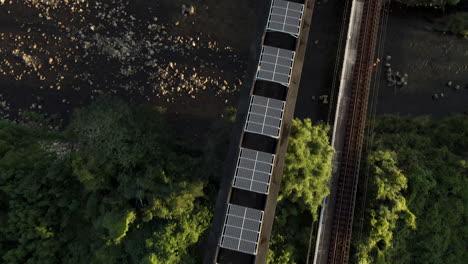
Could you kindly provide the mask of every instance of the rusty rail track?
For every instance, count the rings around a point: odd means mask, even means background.
[[[374,65],[374,60],[376,44],[381,7],[381,0],[364,0],[364,9],[362,15],[362,19],[363,23],[359,33],[359,39],[355,70],[354,68],[350,103],[348,109],[349,117],[346,121],[346,128],[344,148],[342,154],[337,185],[337,194],[332,229],[330,247],[328,253],[328,259],[327,263],[348,263],[349,258],[353,219],[360,163],[366,122],[369,92]]]

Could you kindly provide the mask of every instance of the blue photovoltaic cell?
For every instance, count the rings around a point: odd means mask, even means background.
[[[304,8],[303,4],[280,0],[273,0],[271,6],[268,20],[267,25],[267,30],[274,31],[282,32],[290,34],[296,37],[299,35],[302,18]]]
[[[269,189],[269,185],[273,167],[274,158],[274,154],[267,153],[253,150],[245,148],[241,148],[238,159],[237,165],[233,182],[234,187],[247,190],[261,193],[268,194]]]
[[[262,80],[270,81],[279,83],[283,85],[289,86],[290,79],[292,70],[295,53],[294,51],[263,45],[256,77],[257,79]]]
[[[285,102],[283,101],[260,96],[252,95],[251,100],[246,125],[244,130],[250,132],[278,138],[280,135],[281,126]]]
[[[256,255],[260,233],[261,226],[263,218],[263,211],[232,204],[228,204],[228,208],[220,242],[221,247],[246,253]]]

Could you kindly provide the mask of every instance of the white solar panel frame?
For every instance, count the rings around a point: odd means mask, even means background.
[[[220,242],[220,247],[253,255],[257,254],[258,247],[264,212],[260,210],[232,204],[228,203],[228,207],[222,231]]]
[[[255,192],[265,194],[269,194],[269,186],[272,174],[275,158],[274,154],[244,148],[240,148],[237,164],[232,186],[237,188]]]
[[[274,99],[256,95],[252,95],[247,116],[247,118],[244,130],[248,132],[279,138],[281,132],[282,120],[284,112],[285,101]],[[265,122],[276,122],[278,126],[274,126]]]
[[[266,28],[267,30],[281,32],[285,33],[290,34],[297,38],[299,36],[302,20],[304,8],[303,4],[280,0],[273,0],[271,4],[269,16]]]
[[[261,80],[269,81],[279,83],[288,87],[290,83],[295,53],[294,51],[263,45],[262,48],[259,63],[257,70],[256,79]]]

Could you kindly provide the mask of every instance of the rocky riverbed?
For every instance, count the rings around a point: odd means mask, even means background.
[[[0,118],[18,119],[20,112],[34,111],[49,115],[57,115],[66,120],[74,107],[86,104],[100,94],[111,94],[120,96],[134,103],[146,103],[167,108],[170,114],[194,116],[202,119],[219,117],[226,106],[237,104],[238,91],[244,80],[247,59],[250,42],[235,42],[236,34],[245,40],[253,39],[254,33],[241,34],[243,29],[234,29],[230,37],[219,30],[235,18],[228,15],[237,16],[245,9],[245,18],[239,26],[255,27],[249,1],[243,1],[236,7],[228,3],[223,13],[219,14],[219,6],[209,10],[215,1],[172,1],[166,0],[152,1],[94,0],[5,0],[0,3]]]

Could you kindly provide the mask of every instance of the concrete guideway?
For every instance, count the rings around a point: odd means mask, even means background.
[[[286,5],[287,15],[291,6],[296,6],[303,3],[302,23],[300,29],[300,34],[293,37],[298,38],[293,41],[294,45],[284,48],[292,42],[285,39],[286,33],[282,32],[278,34],[267,30],[262,37],[263,49],[268,46],[293,50],[295,54],[289,83],[285,94],[274,92],[283,89],[273,85],[274,77],[270,81],[260,80],[258,73],[256,77],[252,76],[253,82],[249,88],[249,93],[242,92],[239,105],[235,128],[236,134],[232,141],[226,161],[226,166],[219,192],[212,224],[207,243],[207,252],[203,262],[208,264],[217,263],[240,263],[244,264],[259,263],[265,263],[268,255],[268,248],[281,181],[282,174],[290,129],[295,107],[305,53],[315,0],[292,0],[280,3],[280,1],[273,0],[264,2]],[[240,148],[246,148],[247,138],[252,136],[252,131],[246,130],[245,124],[250,118],[252,104],[248,104],[252,97],[257,95],[285,101],[284,110],[279,137],[268,138],[268,142],[274,139],[273,148],[261,149],[251,149],[270,153],[276,155],[267,195],[263,195],[244,190],[240,190],[233,185],[233,179],[236,169],[236,163]],[[226,215],[231,215],[229,209],[238,204],[242,208],[252,208],[263,214],[260,221],[260,231],[258,235],[258,247],[243,248],[248,250],[240,250],[243,239],[242,233],[244,229],[240,231],[239,246],[235,247],[237,242],[231,239],[239,234],[234,232],[226,236]],[[260,64],[256,70],[257,74],[261,69],[262,58],[260,52],[256,50],[256,60],[249,65],[249,76],[255,69],[253,63],[257,66],[260,58]],[[259,142],[265,140],[268,135],[261,131],[255,137]],[[224,241],[225,236],[229,241],[229,245]],[[259,93],[269,93],[269,97]],[[291,13],[298,12],[295,8]]]

